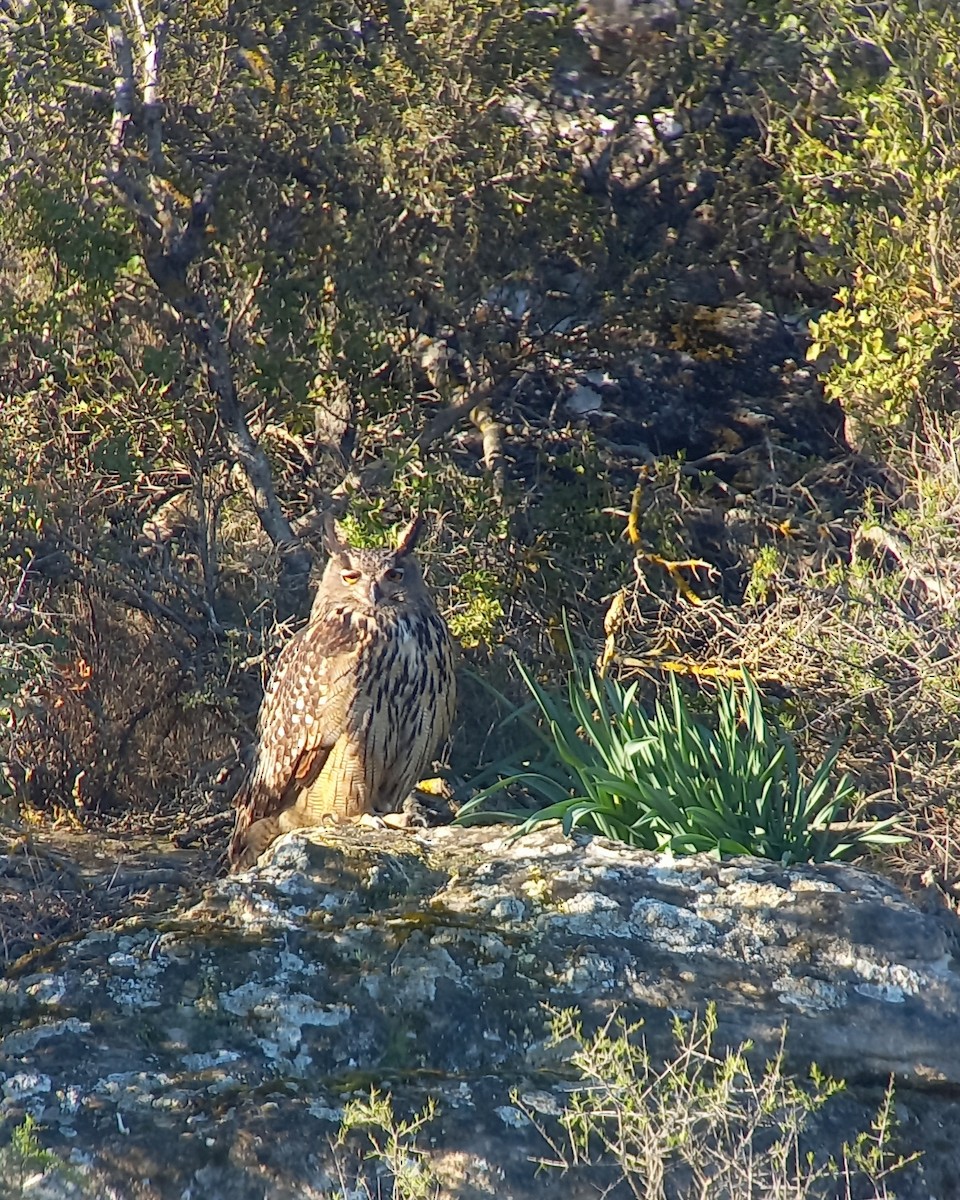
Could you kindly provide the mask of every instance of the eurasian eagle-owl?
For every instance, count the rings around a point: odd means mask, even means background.
[[[329,558],[307,623],[282,650],[262,703],[252,765],[237,794],[235,827],[228,854],[232,870],[248,868],[278,835],[293,828],[396,811],[431,764],[438,747],[449,735],[457,696],[451,638],[425,584],[413,551],[421,525],[417,518],[402,533],[395,549],[359,549],[343,544],[331,517],[325,524],[324,539]]]

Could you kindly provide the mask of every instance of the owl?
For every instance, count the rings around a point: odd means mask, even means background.
[[[430,766],[438,748],[450,734],[456,699],[453,650],[449,632],[431,597],[413,553],[421,522],[416,518],[404,530],[395,549],[358,549],[343,544],[331,517],[325,522],[324,539],[329,558],[306,625],[291,639],[279,657],[261,707],[252,764],[237,794],[235,826],[228,854],[232,870],[246,869],[279,834],[294,828],[395,812]]]

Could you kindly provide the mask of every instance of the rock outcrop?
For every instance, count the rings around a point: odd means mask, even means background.
[[[898,1178],[897,1195],[949,1198],[960,1160],[960,1148],[936,1144],[936,1128],[958,1120],[952,1097],[960,1084],[960,979],[956,943],[948,918],[920,912],[891,883],[846,865],[786,868],[756,860],[666,859],[596,839],[567,840],[551,829],[511,842],[500,829],[445,829],[402,835],[353,830],[289,834],[270,849],[258,870],[208,885],[199,900],[24,958],[0,985],[0,1111],[6,1140],[28,1112],[38,1123],[39,1142],[67,1166],[38,1173],[31,1196],[116,1196],[152,1200],[279,1200],[350,1193],[365,1165],[354,1150],[333,1146],[345,1098],[379,1088],[406,1114],[435,1099],[438,1114],[421,1141],[446,1196],[525,1197],[550,1193],[550,1176],[535,1171],[548,1149],[514,1097],[549,1119],[564,1106],[571,1080],[564,1049],[547,1038],[548,1009],[576,1008],[594,1029],[618,1007],[629,1022],[642,1019],[651,1054],[669,1054],[674,1023],[717,1003],[721,1043],[753,1039],[760,1060],[776,1051],[786,1021],[788,1063],[801,1071],[812,1062],[851,1083],[847,1104],[862,1101],[867,1114],[892,1073],[905,1149],[924,1149],[925,1159]],[[595,1195],[589,1177],[564,1176],[564,1196]]]

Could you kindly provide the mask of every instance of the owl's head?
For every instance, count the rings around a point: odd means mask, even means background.
[[[401,533],[395,548],[357,548],[349,546],[341,540],[332,517],[328,513],[324,523],[324,544],[330,556],[323,575],[318,596],[323,596],[327,604],[347,604],[353,609],[370,612],[402,609],[422,602],[426,594],[421,571],[413,552],[423,523],[419,517],[413,519]]]

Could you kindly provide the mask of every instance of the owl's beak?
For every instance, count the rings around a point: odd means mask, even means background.
[[[369,595],[371,603],[375,608],[383,599],[384,595],[378,581],[374,580],[370,585]]]

